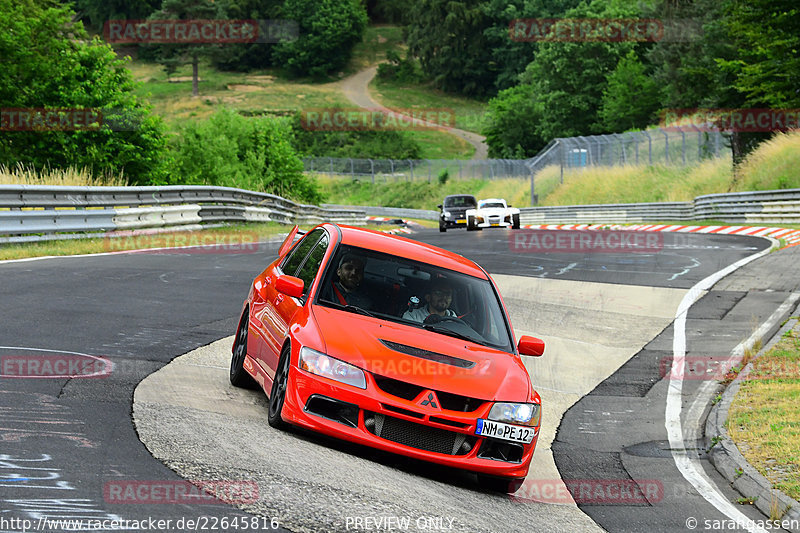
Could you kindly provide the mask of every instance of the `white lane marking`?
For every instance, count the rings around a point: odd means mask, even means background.
[[[769,253],[777,246],[773,240],[773,246],[760,252],[744,258],[700,281],[689,290],[682,300],[675,314],[673,348],[673,361],[668,390],[665,412],[665,424],[674,462],[684,478],[697,490],[699,494],[723,514],[751,533],[766,533],[763,528],[755,526],[752,521],[727,500],[702,469],[698,459],[691,457],[685,451],[686,445],[681,421],[683,377],[686,351],[686,318],[689,309],[700,297],[706,291],[722,278],[748,263]],[[702,390],[706,393],[711,387],[707,387]]]

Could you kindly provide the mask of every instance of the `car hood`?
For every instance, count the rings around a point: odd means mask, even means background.
[[[410,383],[427,388],[487,400],[528,402],[531,388],[530,379],[520,359],[509,353],[492,349],[481,345],[414,327],[325,307],[315,306],[314,315],[324,339],[328,355],[355,365],[374,374]]]

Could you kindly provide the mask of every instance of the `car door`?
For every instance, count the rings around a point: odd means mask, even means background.
[[[314,280],[320,268],[329,244],[329,238],[325,230],[318,228],[306,236],[276,270],[274,279],[281,275],[288,275],[298,277],[304,281],[304,295],[300,298],[295,298],[280,293],[274,289],[274,280],[272,285],[272,292],[269,297],[269,314],[265,316],[265,324],[267,333],[271,338],[269,342],[271,349],[264,356],[265,362],[269,368],[274,369],[277,365],[281,348],[286,337],[291,319],[308,298]]]
[[[282,261],[274,263],[263,274],[264,293],[265,297],[263,301],[254,302],[253,309],[253,315],[255,320],[261,327],[264,342],[257,355],[263,368],[271,375],[276,367],[282,344],[283,338],[282,333],[284,329],[281,325],[283,321],[278,309],[287,298],[276,290],[275,286],[277,278],[284,274],[293,275],[305,259],[308,254],[321,237],[323,230],[319,229],[306,234],[292,249]]]

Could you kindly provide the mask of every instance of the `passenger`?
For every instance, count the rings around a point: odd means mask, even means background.
[[[457,317],[457,315],[450,307],[453,296],[453,287],[447,280],[441,279],[432,281],[431,287],[425,295],[426,304],[418,308],[406,311],[403,315],[404,319],[410,320],[422,323],[432,315],[437,316],[427,322],[436,321],[440,317]]]

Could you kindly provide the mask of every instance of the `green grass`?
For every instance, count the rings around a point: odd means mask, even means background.
[[[446,132],[434,130],[411,130],[406,133],[421,146],[421,159],[470,159],[474,154],[475,148],[465,140]]]
[[[393,81],[374,78],[370,85],[372,97],[385,106],[394,109],[450,109],[454,111],[456,118],[455,127],[480,134],[487,106],[486,102],[443,92],[426,85],[420,86],[411,86]]]
[[[318,182],[326,198],[326,203],[349,205],[380,206],[435,210],[447,194],[472,194],[479,198],[499,197],[504,198],[513,205],[520,207],[528,205],[531,201],[528,181],[509,179],[487,180],[449,180],[444,184],[440,184],[434,175],[430,184],[426,180],[377,182],[373,184],[367,180],[353,180],[343,177],[318,176]]]
[[[255,71],[248,73],[226,72],[218,71],[206,64],[200,66],[199,97],[192,97],[191,69],[189,65],[182,66],[169,78],[159,64],[136,60],[128,65],[135,79],[142,82],[137,91],[138,95],[149,99],[153,106],[153,111],[164,118],[169,125],[174,126],[188,119],[208,118],[221,105],[249,113],[284,112],[313,108],[350,107],[336,82],[318,84],[280,78],[275,71]]]
[[[776,487],[795,499],[800,498],[800,326],[796,325],[790,333],[782,338],[769,352],[754,360],[752,372],[742,384],[731,406],[727,423],[729,433],[746,459]]]

